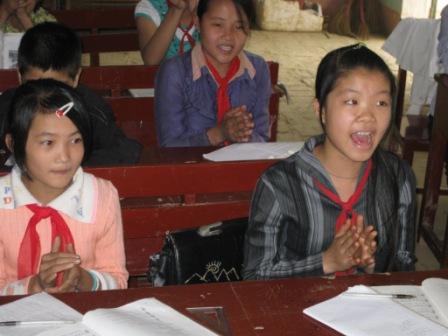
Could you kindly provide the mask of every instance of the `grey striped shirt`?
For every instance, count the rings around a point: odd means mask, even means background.
[[[249,225],[245,239],[243,275],[245,279],[262,279],[297,276],[323,275],[322,254],[332,243],[335,233],[335,224],[341,208],[316,188],[314,178],[336,193],[329,177],[317,158],[312,153],[317,143],[322,143],[325,137],[321,135],[308,140],[302,150],[268,169],[259,180],[252,201]],[[374,154],[371,174],[359,200],[354,206],[355,211],[364,216],[366,225],[374,225],[378,233],[375,271],[413,270],[415,259],[415,216],[416,212],[415,177],[409,165],[391,153],[378,148]],[[364,172],[365,164],[359,176]]]

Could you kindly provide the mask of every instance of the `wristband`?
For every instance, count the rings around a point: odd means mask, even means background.
[[[88,272],[92,280],[92,284],[91,291],[98,291],[99,287],[99,281],[96,275],[89,271]]]

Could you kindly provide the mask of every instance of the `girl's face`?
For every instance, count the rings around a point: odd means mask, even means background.
[[[244,14],[240,19],[235,4],[230,0],[212,0],[209,4],[206,12],[204,13],[200,22],[201,41],[203,52],[207,58],[218,71],[222,75],[226,73],[232,60],[240,53],[244,46],[247,38],[244,28],[249,26],[247,18]]]
[[[325,105],[322,111],[322,121],[325,125],[326,137],[324,145],[325,151],[343,159],[359,163],[369,159],[379,144],[390,124],[392,103],[389,80],[380,71],[373,71],[363,68],[355,68],[337,80],[334,88],[329,94]]]
[[[81,135],[77,128],[69,118],[65,116],[58,117],[55,113],[44,114],[37,112],[29,130],[25,151],[25,166],[30,179],[24,176],[22,178],[23,182],[34,197],[42,203],[46,204],[64,192],[70,185],[75,173],[82,161],[84,153],[84,147]]]

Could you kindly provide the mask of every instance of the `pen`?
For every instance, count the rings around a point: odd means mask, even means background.
[[[341,294],[345,296],[362,297],[382,298],[386,298],[405,299],[412,299],[416,297],[414,295],[404,294],[392,294],[372,293],[367,293],[349,292],[345,292]]]
[[[70,320],[50,320],[44,321],[46,320],[42,320],[38,321],[0,321],[0,326],[11,326],[32,325],[45,325],[64,324],[72,324],[76,323],[76,321]]]

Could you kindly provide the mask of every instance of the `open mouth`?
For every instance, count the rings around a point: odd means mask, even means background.
[[[372,132],[368,131],[360,131],[353,133],[351,136],[352,141],[356,144],[355,145],[361,148],[370,148],[373,142],[373,137]]]
[[[218,49],[222,52],[229,54],[230,53],[233,51],[233,46],[229,45],[218,45]]]

